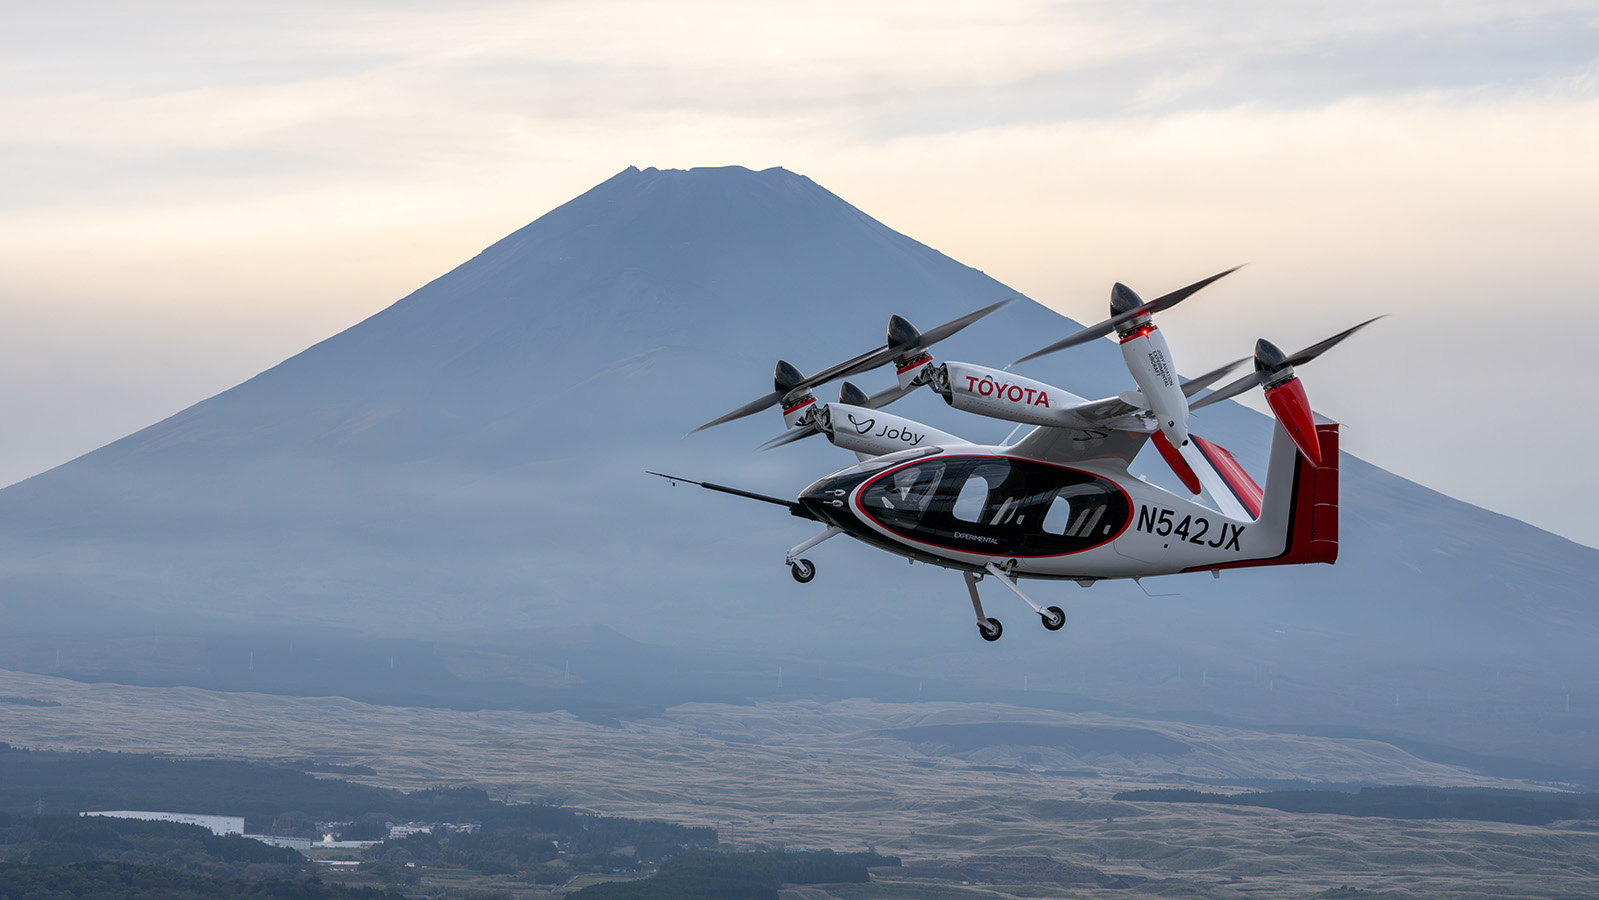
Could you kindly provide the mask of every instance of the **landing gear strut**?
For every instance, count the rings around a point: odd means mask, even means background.
[[[986,616],[981,601],[977,588],[977,581],[982,577],[970,571],[963,571],[963,576],[975,611],[979,633],[983,639],[990,642],[997,641],[1003,633],[1003,628],[999,620]]]
[[[1058,631],[1064,627],[1066,620],[1064,611],[1058,606],[1045,607],[1038,604],[1019,588],[1006,570],[994,562],[985,564],[985,573],[993,576],[1029,605],[1040,617],[1043,625],[1047,630]],[[977,588],[977,582],[983,578],[984,574],[964,570],[963,576],[971,598],[980,635],[989,642],[999,640],[1003,630],[999,620],[986,616]]]
[[[808,583],[815,577],[816,569],[811,560],[799,558],[800,554],[830,538],[842,533],[842,529],[835,526],[830,526],[820,534],[797,546],[788,552],[785,562],[790,568],[793,579],[802,584]]]

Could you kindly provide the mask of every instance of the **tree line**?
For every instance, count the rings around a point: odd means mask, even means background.
[[[403,895],[382,889],[323,884],[319,879],[253,879],[189,873],[168,868],[102,861],[62,865],[41,866],[0,863],[0,900],[23,900],[92,898],[96,900],[404,900]]]

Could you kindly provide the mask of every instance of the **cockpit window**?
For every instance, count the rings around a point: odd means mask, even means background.
[[[872,516],[891,528],[915,528],[928,508],[939,487],[945,467],[942,462],[935,461],[901,468],[880,477],[867,488],[862,497],[862,503]]]
[[[991,507],[990,499],[1003,484],[1009,471],[1008,463],[1003,460],[978,466],[969,472],[961,485],[950,513],[958,520],[969,523],[983,522]],[[999,514],[996,507],[994,514]]]
[[[1108,505],[1105,493],[1092,483],[1066,486],[1058,490],[1049,501],[1049,505],[1043,521],[1043,531],[1048,534],[1069,537],[1092,537],[1097,536]]]
[[[1056,555],[1081,551],[1114,538],[1126,525],[1131,514],[1127,497],[1115,484],[1086,472],[1028,460],[994,457],[946,457],[894,470],[869,483],[860,497],[864,511],[886,528],[940,546],[990,554],[1003,546],[1002,554],[1024,556]]]

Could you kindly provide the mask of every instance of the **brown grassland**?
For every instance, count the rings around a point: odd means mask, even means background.
[[[472,783],[511,800],[552,800],[609,814],[715,826],[729,847],[872,849],[903,858],[904,868],[876,870],[871,884],[797,888],[784,893],[793,900],[1177,896],[1186,897],[1327,897],[1588,898],[1599,896],[1599,832],[1588,822],[1539,827],[1464,821],[1418,821],[1284,813],[1266,809],[1112,801],[1114,792],[1141,787],[1200,784],[1224,791],[1229,780],[1290,779],[1444,785],[1518,786],[1414,758],[1386,744],[964,703],[884,704],[866,700],[677,706],[654,718],[595,725],[565,714],[372,706],[337,697],[311,698],[83,683],[0,670],[0,694],[60,702],[61,706],[0,705],[0,740],[31,748],[115,750],[259,759],[312,758],[371,766],[378,774],[357,780],[403,789]],[[549,896],[544,890],[523,885],[518,896]],[[436,872],[432,886],[449,886],[450,875]]]

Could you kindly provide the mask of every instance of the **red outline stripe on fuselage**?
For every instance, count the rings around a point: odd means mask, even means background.
[[[1133,524],[1135,508],[1131,496],[1120,484],[1104,476],[1080,469],[1025,457],[994,454],[964,453],[950,453],[913,460],[886,470],[862,482],[851,495],[851,505],[865,525],[881,529],[889,535],[888,540],[893,541],[901,540],[944,551],[997,559],[1049,559],[1074,555],[1105,546],[1120,537]],[[1030,555],[1013,553],[1001,553],[985,554],[974,550],[952,547],[912,537],[890,527],[874,517],[859,500],[867,487],[905,467],[934,460],[956,459],[957,458],[997,459],[1012,460],[1046,466],[1088,476],[1111,485],[1122,495],[1129,514],[1118,531],[1104,540],[1083,548],[1063,553]],[[947,560],[947,556],[933,554]]]

